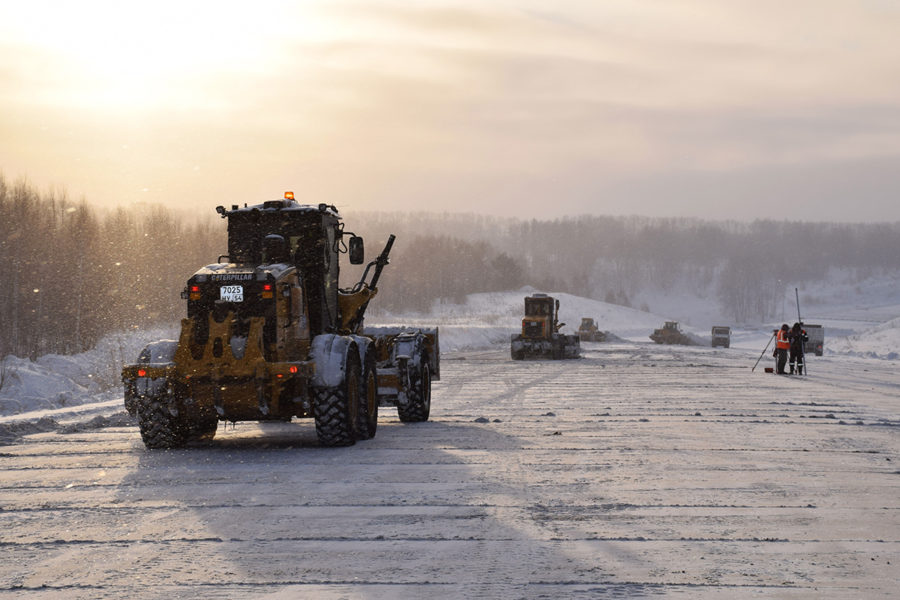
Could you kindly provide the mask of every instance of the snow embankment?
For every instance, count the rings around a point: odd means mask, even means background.
[[[0,389],[0,415],[8,415],[80,405],[90,402],[96,402],[98,395],[110,390],[121,389],[121,369],[124,363],[135,360],[143,346],[154,339],[172,336],[172,329],[154,329],[132,334],[123,333],[106,336],[92,349],[83,353],[68,356],[53,354],[41,356],[34,361],[14,356],[7,356],[0,363],[0,378],[2,382]]]
[[[834,353],[860,357],[894,360],[900,359],[900,319],[896,318],[861,332],[832,340],[826,340],[825,348],[827,353]]]
[[[515,291],[473,294],[462,303],[436,303],[430,314],[388,315],[371,319],[372,324],[382,325],[418,327],[439,327],[441,352],[447,352],[490,348],[509,343],[510,335],[521,332],[521,322],[524,315],[524,298],[536,292],[533,288],[527,287]],[[649,336],[655,328],[661,327],[667,318],[638,310],[564,293],[547,292],[560,301],[560,321],[564,323],[563,332],[571,334],[576,333],[583,317],[592,317],[600,330],[610,332],[620,338],[631,338],[649,341]],[[696,335],[700,332],[690,331]]]

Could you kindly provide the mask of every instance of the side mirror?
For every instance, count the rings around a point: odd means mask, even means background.
[[[363,238],[355,235],[349,239],[349,259],[350,263],[356,265],[364,263],[364,245]]]

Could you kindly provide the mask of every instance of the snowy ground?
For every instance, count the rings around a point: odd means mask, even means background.
[[[5,382],[0,397],[0,597],[45,598],[423,598],[624,598],[652,596],[694,598],[893,598],[900,575],[900,414],[900,304],[894,287],[870,285],[859,297],[823,295],[808,321],[826,325],[826,355],[810,358],[809,377],[783,377],[763,373],[772,360],[768,352],[752,371],[777,322],[735,328],[732,348],[658,346],[646,336],[663,322],[686,313],[679,297],[655,315],[560,293],[563,320],[574,326],[589,315],[621,342],[584,345],[584,358],[572,361],[510,361],[508,339],[521,320],[523,291],[471,296],[465,305],[440,305],[430,315],[372,318],[372,324],[398,322],[441,327],[442,381],[435,383],[431,421],[406,426],[384,408],[376,438],[349,448],[319,448],[311,421],[230,427],[208,445],[170,452],[145,451],[134,424],[123,414],[118,367],[148,340],[176,335],[170,329],[107,339],[94,351],[73,357],[46,356],[35,362],[9,357],[3,362]],[[685,330],[708,340],[710,323],[697,316]]]
[[[346,448],[320,448],[311,421],[229,427],[207,445],[166,452],[145,450],[135,427],[100,415],[92,424],[56,413],[57,427],[2,447],[0,494],[0,598],[362,598],[381,599],[460,598],[894,598],[900,567],[900,426],[897,408],[900,375],[892,361],[836,356],[812,358],[810,377],[778,376],[750,370],[756,351],[654,345],[648,341],[585,345],[584,359],[566,361],[510,361],[506,349],[447,353],[435,391],[430,422],[402,425],[393,410],[383,409],[376,438]],[[105,412],[113,416],[120,406],[107,402]]]

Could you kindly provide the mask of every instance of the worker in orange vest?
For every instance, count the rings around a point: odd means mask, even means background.
[[[776,335],[776,345],[774,353],[776,360],[776,374],[785,374],[785,367],[788,357],[788,352],[790,348],[790,342],[789,327],[787,324],[783,324],[780,330],[777,330]]]

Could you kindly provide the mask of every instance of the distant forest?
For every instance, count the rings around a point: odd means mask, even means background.
[[[426,310],[437,300],[457,301],[474,292],[507,290],[529,285],[541,290],[565,292],[647,311],[636,299],[647,291],[670,292],[687,290],[717,299],[723,311],[739,323],[767,320],[779,311],[785,283],[800,284],[825,279],[831,269],[845,270],[859,280],[900,269],[900,224],[846,224],[760,220],[752,223],[637,217],[576,216],[547,221],[503,219],[472,215],[421,213],[400,214],[362,213],[346,219],[371,240],[383,240],[390,231],[399,234],[391,274],[379,296],[379,306],[391,310]]]
[[[546,291],[565,292],[647,310],[635,302],[643,292],[688,289],[716,298],[735,322],[764,321],[776,314],[779,280],[799,284],[824,278],[832,268],[853,272],[859,279],[900,269],[900,224],[862,224],[768,221],[746,223],[636,217],[577,216],[543,221],[464,214],[354,212],[342,211],[347,230],[366,237],[367,260],[375,257],[391,232],[397,235],[390,266],[385,270],[372,310],[380,312],[427,311],[436,302],[458,302],[471,293],[515,289],[527,285]],[[75,353],[91,348],[104,333],[177,322],[186,312],[180,294],[191,273],[226,252],[225,224],[210,207],[203,215],[187,215],[158,206],[124,206],[108,212],[57,193],[40,193],[25,182],[10,184],[0,175],[0,343],[0,357],[10,354],[34,357],[48,353]],[[359,275],[358,268],[345,268],[341,285],[350,286]]]

